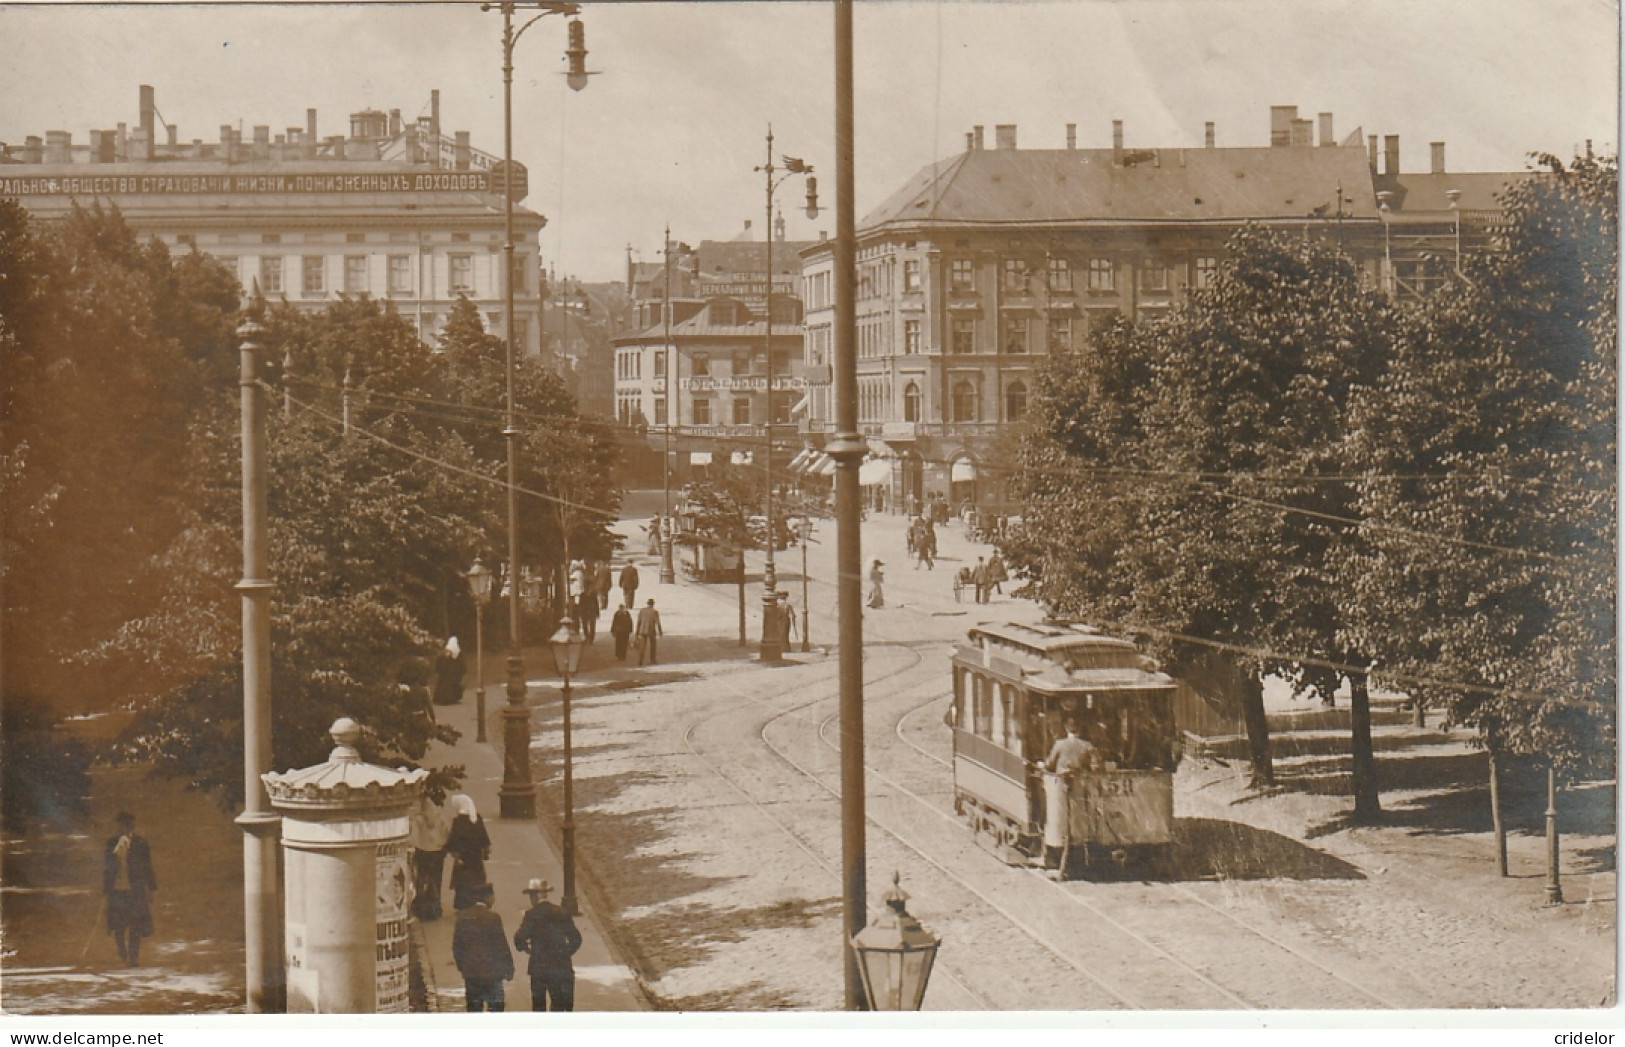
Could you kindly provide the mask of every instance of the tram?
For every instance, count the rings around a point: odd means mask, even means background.
[[[1166,859],[1174,844],[1173,775],[1181,752],[1173,707],[1177,683],[1131,643],[1086,625],[1048,621],[1039,624],[985,623],[969,630],[966,641],[956,645],[952,656],[953,702],[945,719],[952,730],[955,809],[1010,864],[1045,864],[1066,873],[1111,861],[1120,867]],[[1082,767],[1065,776],[1047,770],[1044,762],[1069,722],[1094,751]]]

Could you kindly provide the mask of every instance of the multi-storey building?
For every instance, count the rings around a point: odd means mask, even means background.
[[[801,250],[810,245],[782,240],[782,228],[772,246],[773,273],[767,280],[767,244],[761,241],[704,241],[694,253],[679,259],[674,251],[669,318],[663,310],[665,275],[659,268],[629,267],[629,288],[634,294],[631,329],[614,338],[616,417],[622,424],[646,429],[652,441],[663,446],[669,425],[682,472],[688,465],[760,453],[770,421],[782,433],[792,425],[797,406],[806,396],[800,301],[795,293],[800,282]],[[772,390],[768,390],[768,304],[771,300]]]
[[[1212,123],[1203,148],[1128,149],[1118,120],[1110,149],[1078,149],[1074,125],[1067,125],[1065,149],[1017,149],[1017,127],[997,126],[994,148],[985,148],[980,126],[970,132],[964,153],[928,166],[858,224],[856,309],[859,423],[877,463],[867,476],[885,492],[873,501],[901,508],[938,493],[954,501],[1002,501],[1002,474],[989,466],[1010,457],[1001,437],[1019,431],[1040,365],[1047,353],[1081,346],[1089,331],[1120,316],[1154,322],[1215,277],[1231,236],[1247,223],[1337,240],[1358,259],[1372,279],[1396,295],[1422,293],[1440,281],[1463,247],[1481,243],[1497,208],[1494,194],[1514,175],[1446,173],[1443,143],[1433,143],[1432,169],[1427,174],[1400,174],[1398,136],[1388,136],[1380,158],[1376,137],[1356,131],[1340,144],[1332,138],[1332,114],[1319,114],[1320,145],[1313,145],[1313,124],[1289,106],[1276,106],[1269,147],[1218,148]],[[818,243],[802,251],[810,409],[805,429],[814,445],[833,429],[833,245]]]
[[[235,126],[222,125],[216,142],[180,141],[178,127],[161,123],[152,87],[141,86],[139,124],[89,132],[88,144],[76,144],[70,131],[52,131],[0,149],[0,197],[15,197],[34,215],[47,220],[94,201],[117,206],[135,230],[175,247],[190,244],[228,264],[247,289],[256,284],[265,297],[316,310],[342,296],[368,295],[391,303],[432,340],[460,295],[479,306],[489,331],[504,333],[502,160],[470,147],[468,132],[442,135],[437,90],[428,116],[405,122],[399,110],[352,113],[347,134],[319,135],[316,109],[307,110],[305,123],[273,136],[268,125],[255,126],[247,140]],[[546,221],[540,214],[514,207],[515,335],[528,354],[541,352],[538,234]],[[514,164],[515,201],[525,196],[525,171]]]

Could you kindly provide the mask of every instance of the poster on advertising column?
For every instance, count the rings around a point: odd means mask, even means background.
[[[407,926],[409,891],[407,856],[404,842],[397,840],[377,844],[375,863],[376,880],[375,1013],[406,1013],[409,1009],[409,947]]]

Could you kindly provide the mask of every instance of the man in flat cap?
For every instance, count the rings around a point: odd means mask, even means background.
[[[514,936],[514,947],[529,954],[528,968],[533,1011],[573,1011],[575,975],[571,958],[582,945],[582,935],[567,912],[547,899],[552,887],[542,878],[532,878],[525,889],[531,904]]]

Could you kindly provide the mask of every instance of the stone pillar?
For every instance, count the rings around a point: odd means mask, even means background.
[[[272,805],[282,817],[282,842],[285,872],[285,947],[288,1013],[399,1013],[408,1011],[409,957],[407,923],[412,884],[408,841],[409,815],[428,771],[395,770],[363,763],[355,747],[362,730],[346,717],[335,722],[331,734],[336,746],[326,763],[298,770],[262,775]]]

